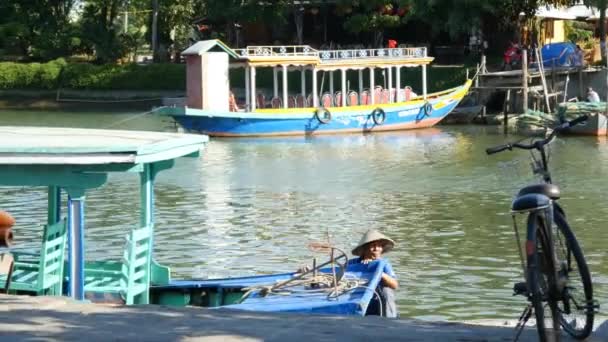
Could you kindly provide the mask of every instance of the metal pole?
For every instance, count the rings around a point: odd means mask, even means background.
[[[302,67],[301,72],[301,94],[305,99],[306,97],[306,76],[304,67]]]
[[[246,66],[244,70],[245,70],[245,86],[246,100],[246,104],[247,110],[251,111],[251,106],[250,79],[250,70],[249,66]]]
[[[374,104],[375,102],[375,83],[374,76],[375,78],[374,72],[374,68],[372,67],[370,67],[370,96],[371,102],[369,103]]]
[[[283,89],[283,106],[284,108],[288,108],[288,82],[287,65],[282,65],[282,72],[283,72],[282,76],[283,84],[282,83]]]
[[[342,97],[341,102],[342,100],[341,106],[344,107],[346,106],[347,91],[346,84],[346,69],[341,69],[341,79],[342,93]]]
[[[273,67],[273,93],[274,98],[277,98],[278,96],[278,69],[275,67]]]
[[[358,79],[359,87],[358,85],[359,93],[359,100],[361,97],[361,95],[363,91],[363,71],[364,70],[360,69],[358,71]]]
[[[523,112],[526,113],[528,109],[529,104],[528,103],[528,64],[527,51],[525,48],[522,52],[522,71],[523,101]]]
[[[422,79],[423,95],[423,99],[426,100],[427,98],[427,65],[422,65]]]
[[[253,66],[250,67],[251,74],[250,78],[251,84],[251,110],[252,112],[256,110],[257,103],[256,88],[256,68]]]
[[[334,93],[334,81],[333,70],[330,70],[329,73],[329,91],[332,98],[333,99]],[[333,104],[333,100],[332,99],[332,101]]]
[[[312,73],[312,83],[313,93],[312,91],[313,97],[313,103],[308,105],[311,105],[316,108],[318,106],[317,79],[317,71],[313,66]]]
[[[84,300],[84,195],[77,198],[68,198],[68,224],[69,266],[69,295],[76,300]]]
[[[388,83],[389,97],[389,101],[387,102],[392,103],[393,101],[393,99],[392,94],[393,94],[392,90],[394,89],[393,84],[393,79],[392,74],[393,76],[392,69],[393,69],[392,67],[388,67]]]
[[[395,67],[396,71],[396,102],[401,102],[401,93],[402,95],[401,86],[401,78],[400,71],[401,67],[399,66],[397,66]]]

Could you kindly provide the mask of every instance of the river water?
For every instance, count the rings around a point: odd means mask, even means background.
[[[211,139],[200,158],[179,159],[174,168],[159,174],[156,186],[156,224],[155,259],[171,267],[175,278],[209,278],[251,275],[293,270],[318,256],[306,248],[309,241],[330,241],[349,251],[367,229],[376,227],[397,241],[395,250],[387,254],[399,278],[398,304],[402,316],[424,319],[453,320],[517,318],[525,306],[525,298],[512,296],[512,284],[523,279],[509,212],[510,200],[519,187],[532,182],[528,155],[522,151],[487,156],[483,149],[518,137],[504,137],[496,127],[445,126],[431,129],[367,135],[351,135],[305,138],[241,139]],[[591,137],[568,137],[554,142],[551,152],[553,175],[563,194],[562,201],[592,270],[596,296],[604,309],[608,306],[608,229],[604,226],[608,211],[605,194],[608,187],[608,140]],[[112,174],[106,186],[88,192],[86,207],[86,258],[119,258],[122,252],[124,233],[138,222],[138,177],[131,174]],[[0,125],[38,125],[175,131],[169,120],[147,115],[131,116],[123,113],[0,111]],[[26,248],[39,242],[40,226],[46,219],[46,194],[43,189],[1,188],[0,207],[16,215],[16,243]]]

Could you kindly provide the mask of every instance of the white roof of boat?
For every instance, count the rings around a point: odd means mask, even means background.
[[[0,165],[23,165],[50,164],[73,165],[93,165],[117,163],[129,163],[134,164],[155,162],[173,159],[198,152],[208,140],[208,136],[202,135],[157,132],[74,128],[9,126],[0,126]]]

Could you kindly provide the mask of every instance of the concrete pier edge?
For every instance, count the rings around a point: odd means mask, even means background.
[[[130,306],[94,304],[74,301],[64,297],[39,297],[4,295],[0,293],[0,341],[11,341],[55,340],[66,341],[266,341],[369,341],[373,340],[392,341],[512,341],[514,321],[496,320],[462,322],[431,322],[408,319],[393,320],[376,317],[356,317],[261,313],[221,309],[210,309],[194,307],[179,308],[153,305]],[[608,321],[598,317],[593,335],[587,341],[608,341]],[[527,327],[519,341],[537,341],[535,327]],[[573,341],[564,334],[561,341]]]

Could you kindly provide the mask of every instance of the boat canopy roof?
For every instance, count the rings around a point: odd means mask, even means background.
[[[371,67],[402,66],[419,66],[431,63],[435,58],[427,56],[427,47],[388,48],[372,49],[317,50],[307,45],[297,45],[293,46],[249,46],[244,49],[233,50],[238,54],[242,64],[254,66],[269,67],[281,65],[304,66],[312,66],[316,69],[323,70],[328,70],[344,68],[354,69]]]
[[[208,140],[208,136],[186,134],[134,131],[47,127],[0,126],[0,185],[44,185],[96,187],[101,184],[87,186],[87,180],[98,179],[92,183],[105,182],[105,178],[94,177],[110,172],[118,171],[127,172],[141,172],[145,164],[155,165],[160,169],[170,168],[174,159],[185,156],[197,156]]]
[[[343,68],[354,69],[361,69],[371,67],[406,66],[411,67],[429,64],[435,59],[428,56],[426,47],[389,48],[371,49],[351,49],[329,50],[318,50],[306,45],[278,46],[251,46],[241,49],[232,49],[218,39],[197,42],[181,53],[185,56],[198,55],[212,51],[219,51],[224,52],[234,59],[232,65],[234,67],[254,66],[259,67],[271,67],[283,65],[313,67],[319,70],[330,70]]]

